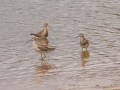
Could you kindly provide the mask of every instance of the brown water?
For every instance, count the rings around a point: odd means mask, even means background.
[[[1,43],[0,44],[0,90],[120,90],[120,0],[1,0],[0,7],[0,39]],[[47,57],[44,60],[42,65],[40,59],[39,61],[40,55],[33,48],[31,42],[24,44],[31,38],[30,33],[34,33],[43,29],[43,25],[46,21],[52,28],[48,28],[49,32],[48,41],[49,39],[49,45],[56,46],[56,49],[52,52],[46,54]],[[90,44],[88,51],[81,52],[81,49],[79,45],[79,38],[74,38],[80,33],[84,33],[85,37],[89,40]]]

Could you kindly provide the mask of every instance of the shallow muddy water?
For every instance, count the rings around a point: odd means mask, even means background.
[[[0,7],[0,38],[1,42],[0,47],[0,90],[120,90],[120,0],[1,0]],[[46,58],[44,58],[43,63],[40,59],[40,54],[35,51],[32,46],[32,41],[26,44],[24,43],[31,39],[30,33],[34,33],[38,32],[42,30],[44,22],[47,22],[52,28],[48,27],[49,35],[47,39],[50,46],[55,46],[56,48],[55,50],[49,53],[46,53]],[[80,33],[84,33],[86,39],[88,39],[90,44],[88,51],[84,51],[82,52],[79,44],[80,38],[76,38]]]

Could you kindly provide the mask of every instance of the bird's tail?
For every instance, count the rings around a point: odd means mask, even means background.
[[[55,48],[51,47],[50,49],[48,46],[48,51],[46,52],[50,52],[55,50]]]
[[[32,35],[34,35],[34,33],[29,34]]]
[[[36,37],[41,37],[38,35],[33,33],[29,34],[32,35]]]
[[[29,35],[34,35],[35,36],[37,34],[32,33]]]

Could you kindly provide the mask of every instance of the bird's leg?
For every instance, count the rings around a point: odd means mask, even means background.
[[[87,47],[86,50],[87,52]]]
[[[43,65],[43,60],[45,59],[41,58],[41,62],[42,60],[41,65]]]
[[[42,53],[40,51],[41,57],[40,61],[41,60],[44,59],[42,57]]]
[[[45,53],[43,53],[45,59],[46,56]]]

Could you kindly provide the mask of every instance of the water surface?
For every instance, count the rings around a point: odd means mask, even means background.
[[[11,0],[1,0],[0,7],[0,38],[1,42],[0,47],[0,89],[3,90],[63,90],[120,90],[120,1],[118,0],[73,0]],[[48,28],[49,32],[48,41],[49,39],[49,45],[56,46],[56,49],[52,52],[46,54],[47,57],[44,60],[42,65],[40,60],[40,54],[35,51],[32,46],[31,42],[24,44],[31,38],[30,33],[34,33],[43,29],[43,25],[46,21],[52,28]],[[79,43],[80,38],[76,38],[80,33],[84,33],[85,37],[89,40],[90,45],[87,51],[82,52]]]

